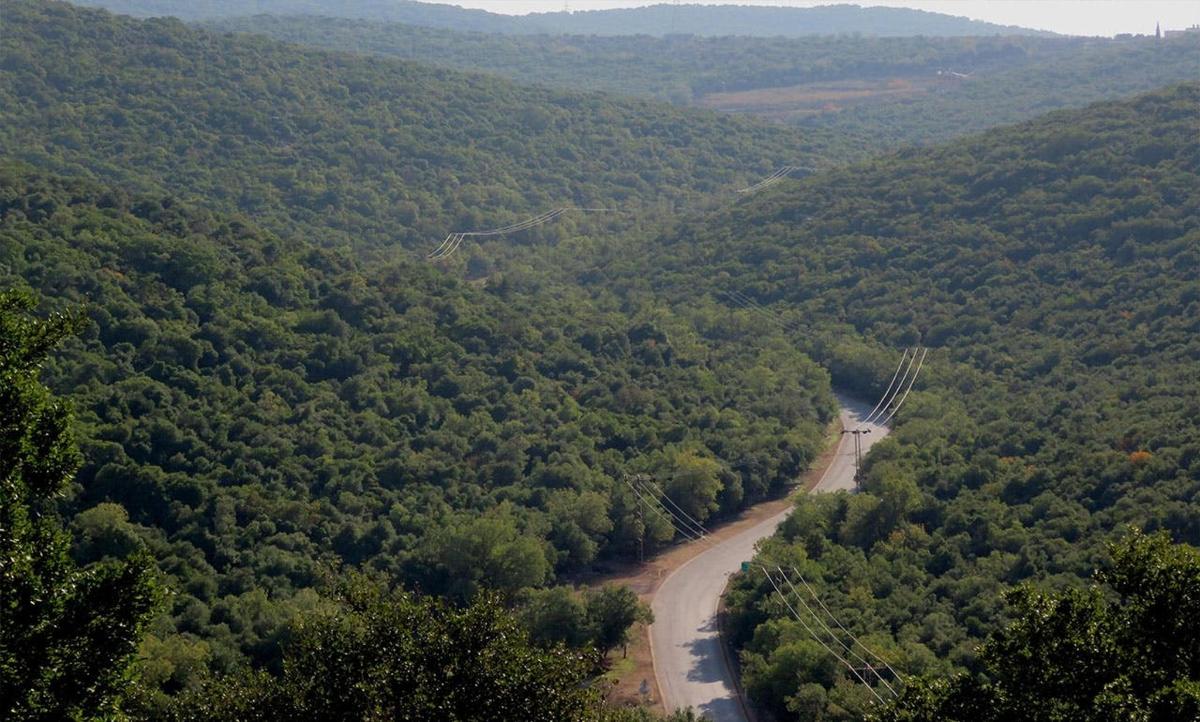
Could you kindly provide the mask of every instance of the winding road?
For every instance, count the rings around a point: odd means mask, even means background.
[[[739,570],[742,562],[752,559],[757,541],[773,534],[780,523],[792,512],[788,509],[702,552],[674,571],[655,592],[652,603],[655,621],[649,630],[656,677],[663,702],[668,710],[689,706],[716,722],[749,722],[719,639],[717,614],[720,600],[730,574]],[[854,489],[854,438],[844,434],[832,460],[813,491],[822,492]],[[871,433],[862,435],[863,452],[888,433],[888,427],[872,424],[860,424],[859,420],[871,412],[870,406],[839,395],[843,428],[871,428]]]

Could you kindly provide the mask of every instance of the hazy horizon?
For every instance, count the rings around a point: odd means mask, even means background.
[[[841,4],[852,4],[867,7],[904,7],[959,16],[1004,25],[1011,25],[1072,35],[1097,35],[1110,36],[1121,33],[1153,34],[1158,23],[1166,30],[1178,30],[1200,23],[1200,4],[1173,0],[1150,0],[1146,2],[1132,2],[1113,0],[1048,0],[1035,2],[1031,0],[879,0],[875,2],[845,3],[810,0],[678,0],[680,4],[777,6],[802,8]],[[421,0],[514,15],[569,10],[575,11],[626,8],[669,3],[673,0]]]

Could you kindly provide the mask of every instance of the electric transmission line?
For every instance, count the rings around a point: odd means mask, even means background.
[[[860,422],[865,423],[875,416],[878,411],[884,406],[884,402],[891,393],[894,386],[900,374],[900,370],[908,356],[909,352],[909,348],[905,348],[900,361],[887,388],[876,405]]]
[[[813,630],[795,609],[784,594],[766,566],[760,566],[760,568],[771,584],[776,593],[795,619],[800,623],[813,639],[831,655],[845,666],[871,693],[879,702],[884,703],[883,699],[873,687],[854,666],[818,637]]]
[[[900,399],[892,409],[892,411],[880,423],[885,425],[893,418],[909,395],[924,362],[928,352],[928,348],[924,348],[922,352],[921,358],[914,373],[909,381],[908,385]]]
[[[884,659],[860,641],[846,629],[827,607],[796,567],[791,567],[792,570],[809,593],[826,614],[834,623],[841,630],[848,636],[859,646],[878,661],[899,681],[903,681],[902,676]]]
[[[902,356],[901,365],[906,365],[898,383],[894,387],[890,384],[880,402],[872,413],[861,419],[859,423],[869,423],[886,412],[899,394],[908,380],[919,351],[914,349],[912,355],[908,356],[908,349],[904,349],[906,353]],[[904,364],[907,355],[907,365]]]
[[[600,212],[612,212],[616,209],[605,208],[559,207],[522,221],[505,226],[481,231],[473,231],[457,232],[449,234],[438,247],[429,253],[426,258],[430,260],[438,260],[446,258],[454,254],[467,237],[487,237],[505,235],[528,230],[556,219],[567,212],[595,213]]]
[[[426,254],[427,260],[439,260],[447,258],[455,254],[467,237],[486,237],[504,235],[524,231],[551,221],[568,212],[629,212],[630,208],[559,207],[522,221],[501,227],[479,231],[470,231],[452,232],[433,250]],[[736,194],[752,193],[774,184],[801,170],[814,172],[818,169],[806,166],[789,166],[782,167],[753,185],[735,191]]]
[[[847,630],[828,609],[796,569],[792,569],[832,621],[850,641],[848,645],[802,597],[791,580],[781,567],[775,566],[780,580],[790,588],[800,606],[807,612],[816,626],[809,624],[801,613],[788,602],[787,596],[775,582],[768,567],[760,563],[754,564],[766,574],[793,616],[816,642],[847,667],[856,678],[871,690],[877,699],[882,699],[861,672],[865,671],[874,675],[892,695],[896,694],[895,689],[871,662],[853,649],[856,645],[878,660],[899,680],[899,674],[859,639]],[[685,511],[661,489],[652,483],[652,478],[646,474],[623,477],[639,499],[678,533],[691,541],[699,542],[711,548],[717,545],[708,538],[712,534],[704,525]],[[836,651],[827,639],[843,649],[847,657],[857,660],[862,666],[857,667]],[[664,501],[674,507],[674,512],[665,506]],[[657,500],[658,504],[651,503],[650,499]],[[824,629],[824,638],[819,631]]]

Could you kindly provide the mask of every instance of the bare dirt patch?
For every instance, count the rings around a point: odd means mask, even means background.
[[[742,91],[711,93],[699,98],[696,105],[716,110],[757,115],[779,120],[828,113],[840,112],[852,106],[906,99],[915,99],[956,80],[943,76],[931,75],[927,76],[903,76],[874,79],[855,79],[807,83],[784,87],[762,88]]]

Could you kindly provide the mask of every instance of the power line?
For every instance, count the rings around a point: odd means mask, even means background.
[[[687,529],[679,519],[672,514],[668,517],[670,510],[664,507],[646,502],[646,500],[639,490],[630,480],[627,475],[624,480],[641,502],[645,503],[657,516],[690,541],[706,541],[703,534]]]
[[[736,193],[741,194],[746,194],[758,191],[775,184],[789,177],[794,173],[801,170],[813,171],[814,169],[804,166],[784,166],[782,167],[753,185],[737,190]]]
[[[768,567],[760,563],[755,565],[765,573],[784,603],[813,639],[840,662],[882,702],[883,700],[860,671],[866,670],[874,674],[892,694],[896,694],[895,690],[870,662],[841,639],[801,597],[800,593],[781,567],[775,566],[781,578],[796,596],[796,600],[833,641],[846,650],[847,654],[862,663],[863,667],[856,667],[830,647],[796,609],[788,602],[787,597],[775,582]],[[625,475],[624,481],[644,503],[676,532],[692,541],[699,542],[711,548],[718,545],[706,537],[710,534],[708,529],[676,504],[663,491],[661,498],[672,504],[678,511],[678,515],[665,507],[650,503],[646,498],[657,488],[649,483],[651,478],[647,475]],[[793,571],[836,625],[851,639],[852,645],[856,645],[881,662],[898,680],[901,676],[884,660],[852,634],[836,619],[794,567]],[[644,486],[645,496],[637,487],[638,482]]]
[[[905,348],[900,361],[887,388],[874,408],[862,419],[861,423],[865,423],[870,419],[875,416],[876,412],[881,408],[885,400],[892,390],[894,384],[899,376],[901,367],[903,366],[909,352],[909,348]]]
[[[928,347],[923,350],[920,362],[918,362],[916,370],[913,374],[908,386],[900,400],[893,408],[891,412],[881,423],[886,424],[894,417],[904,402],[911,391],[918,375],[924,362],[928,352]]]
[[[873,694],[880,703],[884,703],[883,699],[860,673],[857,669],[817,636],[811,628],[791,605],[766,567],[760,566],[763,572],[780,598],[796,620],[799,621],[812,638],[852,672],[851,673]]]
[[[839,637],[833,631],[809,605],[805,602],[792,582],[782,568],[777,566],[776,568],[790,589],[796,594],[797,600],[813,617],[832,639],[836,641],[846,652],[850,656],[854,657],[863,664],[865,668],[871,670],[894,696],[895,691],[891,686],[868,661],[856,652]],[[839,623],[838,626],[852,639],[852,644],[856,643],[860,646],[864,646]],[[836,617],[834,620],[837,624]]]
[[[486,237],[514,233],[527,230],[550,221],[567,212],[629,212],[630,208],[616,208],[560,207],[523,221],[506,226],[482,231],[451,232],[437,248],[425,255],[428,260],[438,260],[453,256],[466,237]],[[789,166],[782,167],[753,185],[734,191],[737,194],[751,193],[778,182],[796,171],[804,170],[814,172],[819,169],[806,166]]]
[[[717,294],[725,296],[741,307],[756,312],[767,320],[790,332],[794,332],[800,328],[798,324],[790,322],[777,313],[773,312],[739,291],[730,291],[720,290]]]
[[[898,681],[903,681],[902,676],[884,659],[864,644],[856,637],[848,631],[830,611],[796,567],[790,567],[799,579],[801,583],[830,619],[859,646],[869,654],[884,665],[884,666]]]
[[[633,480],[641,482],[644,488],[651,492],[656,492],[655,497],[661,501],[665,501],[679,513],[683,518],[683,523],[689,523],[690,527],[698,531],[702,536],[706,536],[710,534],[709,530],[705,528],[703,524],[698,521],[690,515],[677,504],[667,495],[665,490],[650,484],[651,477],[640,475],[635,475]]]
[[[908,358],[908,362],[903,374],[899,383],[892,392],[890,397],[879,406],[878,413],[881,414],[886,411],[899,394],[904,385],[908,379],[917,355],[915,349],[912,356]],[[861,420],[860,423],[870,423],[879,417],[872,418],[871,415]]]

